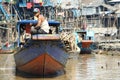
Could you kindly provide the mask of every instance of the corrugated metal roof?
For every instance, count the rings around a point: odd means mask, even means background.
[[[120,0],[112,0],[108,2],[112,2],[111,3],[113,2],[114,3],[120,2]]]
[[[116,14],[120,14],[120,9],[115,12]]]
[[[110,10],[114,11],[118,10],[116,7],[105,4],[100,4],[103,6],[109,9]]]
[[[85,6],[89,5],[90,6],[98,6],[104,2],[104,0],[81,0],[82,4],[86,5]]]

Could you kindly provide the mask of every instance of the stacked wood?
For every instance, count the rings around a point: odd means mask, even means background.
[[[80,50],[77,45],[76,41],[76,37],[74,33],[72,32],[64,32],[60,34],[60,37],[62,41],[63,41],[67,48],[68,46],[70,50],[73,51],[80,51]],[[81,38],[78,39],[81,40]]]

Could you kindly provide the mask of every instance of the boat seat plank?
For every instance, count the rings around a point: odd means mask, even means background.
[[[32,40],[59,40],[60,38],[60,36],[56,34],[35,34],[33,35],[32,36]]]

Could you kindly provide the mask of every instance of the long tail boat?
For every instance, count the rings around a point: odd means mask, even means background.
[[[34,34],[32,35],[31,33],[31,38],[27,39],[27,40],[23,45],[21,48],[20,34],[21,36],[21,27],[27,27],[23,29],[25,29],[29,26],[24,26],[27,24],[31,24],[29,23],[35,24],[38,22],[34,20],[22,20],[17,23],[18,37],[19,35],[18,41],[18,45],[19,49],[15,55],[14,54],[16,64],[16,68],[20,71],[24,72],[25,73],[36,75],[42,75],[40,76],[45,75],[43,76],[49,75],[56,74],[60,72],[60,71],[64,71],[64,68],[68,58],[68,55],[67,55],[59,36],[59,29],[58,31],[60,23],[61,22],[55,21],[50,21],[48,22],[50,26],[52,26],[56,27],[56,34]],[[29,31],[26,31],[26,33],[27,32]],[[27,29],[28,30],[30,29]]]
[[[94,32],[89,30],[88,31],[86,30],[82,30],[77,32],[79,36],[80,35],[82,38],[82,40],[78,43],[78,47],[81,49],[80,54],[90,54],[94,48],[94,44],[93,46],[94,42]]]

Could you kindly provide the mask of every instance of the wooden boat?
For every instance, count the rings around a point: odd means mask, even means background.
[[[81,49],[81,52],[79,53],[84,54],[89,54],[93,51],[92,50],[91,46],[93,42],[92,40],[83,40],[79,43],[81,44],[78,44]]]
[[[10,44],[7,42],[1,47],[0,52],[0,54],[6,54],[13,53],[15,50],[15,44]]]
[[[60,71],[64,71],[64,68],[67,61],[68,56],[65,51],[62,44],[58,33],[58,29],[57,29],[56,34],[36,34],[32,35],[30,39],[27,40],[24,44],[22,48],[20,48],[21,41],[20,40],[20,25],[31,23],[36,23],[36,21],[34,20],[23,20],[19,22],[18,22],[17,26],[19,38],[18,41],[18,47],[21,49],[15,54],[15,58],[16,66],[18,70],[23,72],[26,73],[35,75],[39,75],[43,76],[56,74],[60,72]],[[60,23],[55,21],[49,21],[49,25],[52,26],[52,25],[55,26],[57,25],[56,29],[57,28],[59,27],[57,26],[61,24]]]
[[[94,32],[85,30],[82,30],[77,32],[78,34],[78,35],[82,36],[82,41],[78,43],[78,46],[81,50],[80,54],[90,54],[92,51],[94,47],[93,42],[94,44]]]
[[[0,49],[0,54],[4,54],[7,53],[5,54],[13,53],[15,51],[13,50],[6,50]]]

